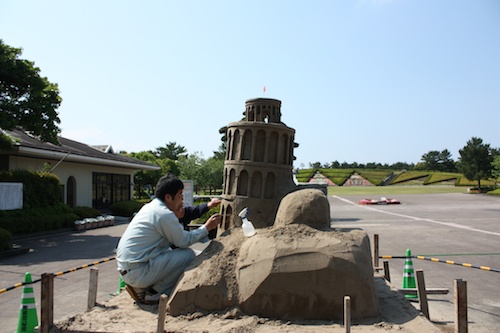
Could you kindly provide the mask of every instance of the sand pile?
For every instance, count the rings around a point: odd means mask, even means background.
[[[164,328],[167,333],[265,333],[278,332],[297,333],[301,332],[316,333],[324,332],[339,333],[345,333],[341,320],[282,320],[243,314],[237,307],[221,312],[196,312],[190,315],[183,315],[174,317],[167,314]],[[148,332],[156,332],[158,319],[158,306],[136,305],[125,291],[105,303],[95,307],[92,311],[76,315],[57,323],[54,332],[80,333],[95,332],[133,332],[137,333]],[[426,319],[394,288],[387,284],[382,277],[375,277],[376,296],[378,301],[379,317],[366,320],[353,320],[353,325],[351,329],[352,333],[388,333],[392,332],[405,333],[438,333],[442,332]]]

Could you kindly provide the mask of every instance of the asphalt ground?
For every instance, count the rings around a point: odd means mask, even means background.
[[[378,233],[380,255],[391,256],[404,256],[408,248],[413,254],[500,269],[500,198],[483,195],[461,194],[420,194],[416,195],[397,195],[402,205],[359,205],[358,200],[366,198],[359,196],[330,196],[332,227],[342,229],[362,229],[366,231],[373,245],[373,235]],[[80,232],[66,232],[19,240],[15,243],[33,250],[28,253],[0,259],[0,290],[24,281],[25,272],[30,272],[33,280],[39,279],[43,273],[56,273],[114,257],[114,249],[127,224],[123,224]],[[448,332],[453,332],[454,311],[453,306],[453,279],[461,279],[467,281],[469,333],[496,332],[500,317],[500,273],[428,261],[413,259],[413,267],[424,271],[426,286],[432,288],[449,288],[449,295],[429,295],[429,309],[431,320]],[[56,277],[54,284],[54,320],[59,321],[76,314],[86,312],[90,267]],[[15,332],[18,324],[19,310],[23,288],[19,287],[0,294],[0,332]],[[105,303],[118,288],[119,280],[115,260],[92,266],[99,270],[98,303]],[[380,259],[380,263],[385,260],[389,261],[391,281],[396,287],[401,287],[405,259]],[[38,315],[40,315],[40,283],[33,284]],[[419,303],[412,302],[417,308]]]
[[[62,272],[106,259],[114,258],[116,245],[127,225],[126,223],[118,223],[113,226],[88,230],[81,232],[65,232],[14,241],[18,245],[32,250],[28,253],[9,257],[0,258],[0,289],[9,287],[24,281],[26,272],[30,273],[33,281],[41,278],[42,273],[53,273]],[[54,278],[54,320],[59,321],[76,314],[86,312],[89,284],[90,268],[84,268]],[[16,332],[18,324],[23,286],[0,294],[0,332]],[[91,267],[98,269],[98,292],[97,303],[103,303],[111,297],[110,295],[117,292],[120,278],[116,269],[116,262],[114,259]],[[40,324],[40,302],[41,282],[33,284],[38,316],[38,321]]]
[[[358,202],[365,196],[330,196],[332,227],[343,229],[363,229],[369,235],[373,251],[374,235],[379,234],[379,256],[405,256],[407,248],[415,255],[493,268],[500,270],[500,197],[472,194],[452,193],[454,194],[435,194],[399,195],[393,198],[401,201],[401,205],[359,205]],[[469,332],[477,333],[488,332],[497,332],[500,321],[500,273],[455,265],[416,259],[412,259],[414,270],[423,270],[426,288],[449,288],[449,295],[428,295],[430,319],[445,331],[453,333],[454,317],[454,279],[461,279],[467,283],[467,291]],[[392,285],[398,288],[402,288],[405,259],[379,259],[379,266],[383,266],[383,261],[388,261]],[[418,302],[411,302],[418,308]],[[374,196],[367,199],[379,199]]]

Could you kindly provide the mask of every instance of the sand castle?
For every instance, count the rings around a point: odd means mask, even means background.
[[[253,224],[257,227],[264,227],[272,225],[280,200],[287,194],[296,189],[292,174],[293,154],[293,148],[298,146],[294,141],[295,130],[285,125],[281,120],[281,101],[275,99],[257,98],[246,101],[243,121],[229,123],[227,127],[227,148],[224,166],[224,185],[222,197],[221,212],[223,219],[219,232],[227,230],[234,226],[241,226],[241,220],[237,215],[244,207],[248,207]]]
[[[224,217],[219,228],[218,236],[187,270],[169,299],[168,306],[170,315],[188,314],[197,311],[221,311],[235,306],[245,313],[276,318],[305,319],[341,319],[343,298],[348,295],[352,300],[352,317],[356,319],[375,317],[378,313],[369,240],[366,233],[360,230],[342,231],[330,229],[330,208],[328,200],[324,193],[317,189],[298,189],[292,179],[293,148],[298,146],[294,141],[294,130],[281,122],[281,104],[280,100],[259,98],[247,100],[243,120],[228,124],[228,141],[226,158],[224,166],[224,184],[221,211]],[[245,207],[249,208],[249,218],[257,229],[257,234],[249,238],[244,237],[240,227],[241,221],[237,214]]]

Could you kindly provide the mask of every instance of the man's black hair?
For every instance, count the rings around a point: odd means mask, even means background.
[[[175,175],[171,173],[169,173],[164,176],[160,178],[156,186],[155,196],[164,202],[165,195],[168,194],[172,196],[173,199],[178,192],[178,191],[184,188],[184,185],[180,179]]]

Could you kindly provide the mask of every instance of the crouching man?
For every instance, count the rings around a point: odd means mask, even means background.
[[[180,277],[195,257],[195,253],[189,246],[197,242],[209,240],[207,236],[210,230],[215,229],[221,221],[221,216],[217,214],[211,216],[204,225],[193,231],[185,231],[175,213],[183,208],[183,182],[173,174],[168,174],[159,180],[156,187],[155,198],[149,203],[143,206],[131,221],[120,240],[117,249],[117,266],[123,280],[127,285],[127,290],[135,301],[147,304],[157,304],[162,293],[170,295]],[[171,245],[175,245],[176,249],[172,250]]]

